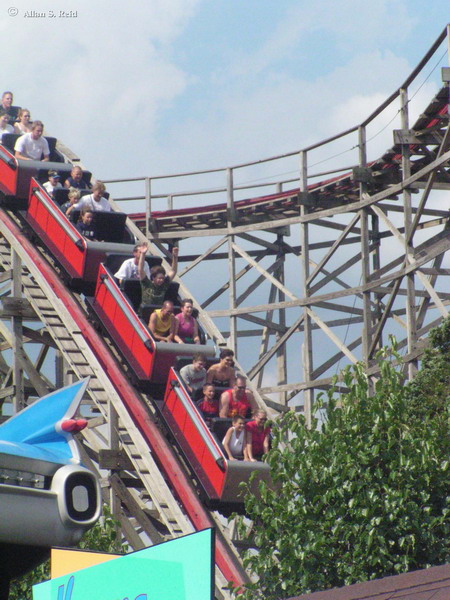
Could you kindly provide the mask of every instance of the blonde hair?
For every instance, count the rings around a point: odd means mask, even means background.
[[[29,109],[25,108],[20,108],[18,112],[18,117],[19,121],[20,119],[25,112],[29,114],[31,119],[31,113]]]
[[[93,184],[92,191],[99,190],[101,190],[102,193],[106,191],[106,187],[104,183],[100,181],[97,181]]]
[[[79,199],[80,197],[80,193],[78,189],[71,187],[70,186],[68,194],[68,198],[74,198]]]

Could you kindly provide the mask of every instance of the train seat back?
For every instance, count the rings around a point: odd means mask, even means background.
[[[192,363],[192,359],[188,357],[178,357],[175,362],[174,365],[174,370],[178,373],[183,367],[188,365]]]
[[[175,364],[179,357],[188,357],[190,362],[192,362],[192,356],[198,353],[202,354],[206,360],[214,356],[216,350],[213,346],[190,344],[167,343],[163,342],[155,342],[156,349],[155,353],[153,374],[152,378],[152,382],[165,385],[170,368]]]
[[[118,271],[125,259],[134,258],[132,254],[126,257],[122,254],[108,254],[107,259],[106,257],[105,265],[110,273],[113,275]],[[157,265],[161,264],[162,260],[160,257],[152,256],[146,256],[146,261],[150,268]],[[140,282],[135,280],[126,280],[130,283],[137,283],[140,289]]]
[[[170,300],[174,303],[175,307],[179,307],[180,303],[179,294],[179,283],[173,282],[173,280],[170,284],[168,289],[165,295],[165,300]]]
[[[86,188],[78,190],[80,191],[80,197],[82,197],[84,196],[92,193],[92,190],[90,189],[89,189]],[[110,193],[106,191],[102,193],[104,198],[109,199],[110,195]]]
[[[40,181],[48,181],[48,170],[54,170],[59,172],[62,178],[69,175],[71,168],[71,164],[64,164],[57,162],[46,162],[30,160],[22,160],[18,159],[19,166],[17,183],[16,198],[18,200],[26,200],[24,208],[27,209],[30,187],[30,183],[33,178]],[[42,177],[44,173],[46,177]]]
[[[63,184],[70,175],[73,165],[68,163],[65,163],[58,166],[57,171],[60,177],[61,184]],[[42,168],[38,173],[36,177],[40,183],[45,183],[48,179],[48,168]],[[91,172],[87,171],[83,171],[83,177],[89,182],[91,178]],[[91,193],[89,189],[82,190],[80,190],[82,196],[87,193]],[[65,192],[63,191],[66,190],[66,194],[68,193],[68,188],[63,188],[55,191]],[[66,198],[63,202],[67,201],[67,195],[61,194]]]
[[[68,195],[70,190],[64,187],[54,190],[53,194],[53,198],[56,203],[61,206],[68,201]],[[80,196],[86,195],[86,194],[90,193],[90,189],[80,189]],[[68,174],[63,174],[59,171],[61,178],[62,183],[68,176]],[[109,194],[105,193],[105,197],[109,197]]]
[[[65,188],[58,188],[60,189],[55,189],[53,193],[53,200],[61,207],[64,203],[68,201],[68,197],[69,189]]]
[[[179,300],[178,289],[179,291],[179,283],[171,282],[167,291],[165,295],[165,300],[171,300],[174,304],[175,312],[178,312],[180,307]],[[151,314],[155,309],[160,308],[160,306],[158,305],[147,304],[142,306],[140,310],[140,314],[142,319],[147,324]]]
[[[104,241],[120,243],[124,242],[127,215],[125,213],[115,212],[95,212],[95,223],[98,239]]]
[[[127,214],[113,211],[109,212],[97,211],[94,214],[93,225],[96,232],[96,240],[101,241],[115,243],[128,243],[126,225]],[[73,210],[70,215],[70,219],[73,223],[77,223],[80,217],[80,210]]]
[[[48,143],[50,151],[50,161],[53,162],[63,163],[64,159],[60,153],[56,150],[57,139],[53,137],[44,136]],[[14,147],[17,140],[22,134],[9,133],[3,135],[2,140],[2,144],[12,152],[15,153]]]
[[[224,437],[230,427],[231,427],[232,421],[230,418],[213,418],[211,421],[211,431],[215,436],[217,441],[221,444]]]

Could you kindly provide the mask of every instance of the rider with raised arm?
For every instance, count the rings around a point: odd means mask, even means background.
[[[150,278],[148,278],[144,270],[145,256],[148,250],[148,244],[144,242],[138,247],[139,256],[138,267],[139,277],[141,282],[142,298],[142,305],[149,305],[162,306],[167,291],[171,282],[176,275],[178,263],[178,248],[174,247],[172,251],[172,265],[167,275],[163,266],[155,266],[150,269]]]

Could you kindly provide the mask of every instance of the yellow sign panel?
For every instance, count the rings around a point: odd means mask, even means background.
[[[106,562],[121,556],[116,554],[109,554],[84,550],[51,549],[51,578],[60,577],[79,570]]]

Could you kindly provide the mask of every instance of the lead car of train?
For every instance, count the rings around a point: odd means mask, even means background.
[[[139,302],[140,282],[127,282],[124,289],[120,288],[113,275],[123,260],[131,257],[135,240],[126,226],[126,214],[118,212],[99,212],[95,214],[97,230],[102,241],[87,241],[58,207],[66,200],[67,190],[57,190],[53,200],[42,186],[49,169],[58,171],[63,181],[69,175],[73,165],[65,162],[55,149],[55,142],[51,143],[52,152],[49,162],[17,160],[13,154],[11,139],[9,147],[0,145],[0,195],[3,208],[18,211],[35,237],[50,253],[58,265],[66,283],[70,288],[84,293],[92,313],[109,335],[132,372],[134,386],[150,395],[162,418],[200,484],[200,492],[208,506],[230,510],[243,508],[243,492],[239,483],[249,481],[251,473],[256,472],[252,485],[256,492],[259,479],[270,481],[268,464],[228,460],[221,445],[219,437],[209,430],[189,395],[176,367],[180,361],[198,353],[203,354],[206,361],[214,361],[215,349],[213,345],[172,344],[156,342],[135,311]],[[168,296],[176,300],[177,285],[173,283]],[[150,265],[162,263],[160,257],[149,256]],[[219,420],[215,426],[222,432],[225,423]],[[85,176],[89,179],[91,174],[85,171]]]

